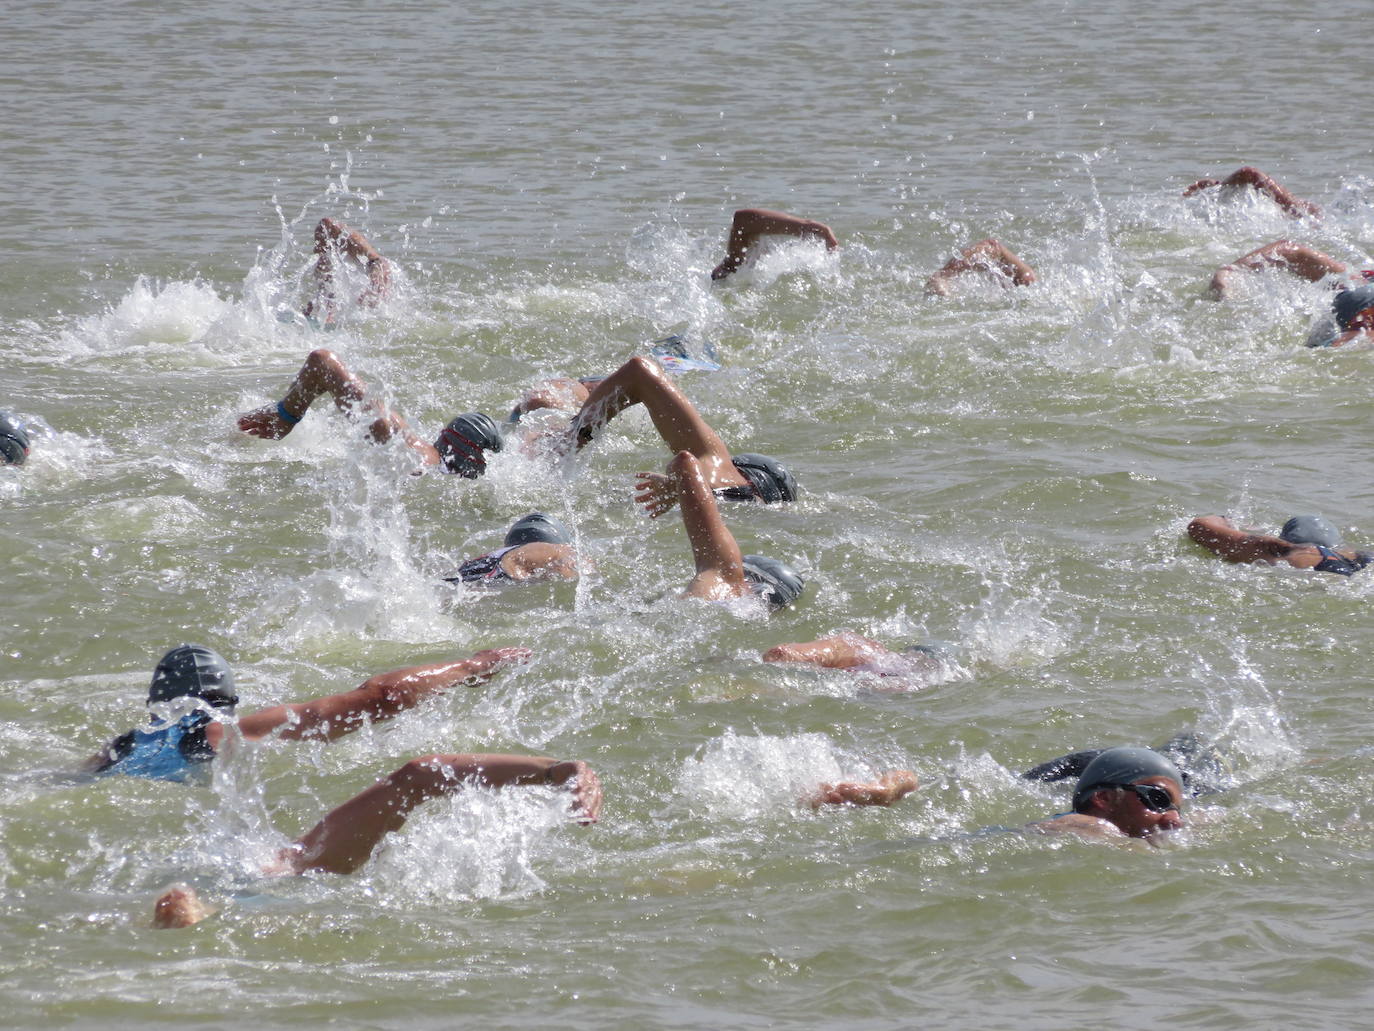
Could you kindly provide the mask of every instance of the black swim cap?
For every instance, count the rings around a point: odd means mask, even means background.
[[[1173,762],[1153,749],[1138,747],[1115,747],[1101,752],[1083,769],[1073,794],[1073,811],[1083,812],[1094,791],[1100,788],[1130,784],[1149,777],[1168,777],[1183,790],[1183,777]]]
[[[5,464],[24,465],[30,450],[30,438],[20,422],[8,413],[0,412],[0,458]]]
[[[466,478],[478,478],[485,472],[486,464],[484,455],[485,451],[500,452],[503,448],[503,438],[497,424],[488,416],[478,411],[461,415],[452,419],[434,443],[448,471]]]
[[[1316,515],[1293,516],[1285,523],[1280,533],[1281,539],[1296,544],[1312,544],[1330,548],[1338,548],[1341,543],[1340,533],[1328,520]]]
[[[1374,284],[1357,287],[1340,291],[1333,300],[1332,309],[1338,324],[1342,330],[1349,329],[1352,321],[1361,311],[1374,306]]]
[[[744,555],[743,560],[744,574],[753,591],[775,608],[785,607],[797,599],[804,589],[805,579],[788,565],[776,559],[757,555]]]
[[[732,464],[749,482],[753,489],[764,503],[793,502],[797,495],[797,482],[787,468],[771,457],[750,453],[733,456]]]
[[[512,547],[537,542],[556,544],[572,544],[572,537],[566,527],[558,520],[539,512],[532,512],[518,519],[510,528],[504,540],[505,546]]]
[[[187,696],[202,699],[213,707],[226,709],[232,712],[238,701],[232,672],[223,658],[212,649],[199,645],[183,644],[166,653],[156,667],[149,690],[148,703],[153,704]]]

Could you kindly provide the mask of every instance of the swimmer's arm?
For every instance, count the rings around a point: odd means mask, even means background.
[[[841,634],[813,641],[777,645],[762,654],[765,662],[791,662],[806,663],[830,669],[847,669],[874,661],[878,656],[892,653],[877,641],[850,634]]]
[[[832,784],[822,783],[810,794],[803,798],[803,802],[815,810],[824,805],[889,806],[917,789],[919,785],[918,777],[910,770],[891,770],[883,773],[873,782],[840,782]]]
[[[950,291],[949,283],[955,276],[974,271],[998,271],[1011,280],[1014,285],[1023,286],[1035,283],[1038,278],[1033,268],[995,238],[986,238],[968,246],[931,276],[926,283],[926,294],[945,297]]]
[[[678,483],[678,497],[685,529],[692,547],[696,574],[686,593],[695,597],[719,597],[722,586],[734,596],[742,595],[745,590],[742,553],[736,540],[721,517],[717,501],[695,455],[683,450],[669,463],[668,472]]]
[[[1273,268],[1280,269],[1310,282],[1318,282],[1327,277],[1339,278],[1346,274],[1347,268],[1344,264],[1316,249],[1284,239],[1262,246],[1219,268],[1212,278],[1208,293],[1209,297],[1216,300],[1224,299],[1230,291],[1236,272],[1254,273]]]
[[[1248,533],[1236,527],[1225,517],[1213,515],[1194,518],[1188,525],[1187,532],[1192,540],[1232,562],[1262,562],[1272,564],[1282,561],[1289,561],[1295,546],[1279,537],[1263,534]]]
[[[820,222],[766,209],[740,209],[734,213],[728,241],[726,258],[710,274],[714,280],[724,279],[742,266],[759,239],[764,236],[779,235],[821,239],[829,251],[839,248],[838,240],[830,227]]]
[[[238,726],[245,740],[256,740],[273,734],[284,740],[308,739],[330,741],[356,730],[368,721],[383,721],[414,707],[427,697],[460,684],[481,684],[505,666],[526,661],[532,654],[527,648],[510,647],[485,650],[460,661],[410,667],[375,676],[353,691],[294,704],[271,707],[241,718]]]
[[[1125,833],[1113,824],[1105,820],[1087,814],[1070,813],[1029,824],[1025,829],[1032,832],[1048,834],[1071,833],[1090,838],[1119,839],[1128,837]]]

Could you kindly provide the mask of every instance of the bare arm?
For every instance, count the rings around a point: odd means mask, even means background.
[[[776,235],[821,239],[829,250],[835,250],[840,245],[831,228],[820,222],[766,209],[739,209],[733,216],[725,258],[712,272],[712,280],[722,280],[742,267],[761,236]]]
[[[1230,292],[1236,274],[1260,272],[1269,269],[1283,270],[1310,282],[1318,282],[1327,277],[1342,277],[1347,273],[1347,266],[1319,250],[1284,239],[1262,246],[1219,268],[1211,280],[1207,296],[1217,300],[1224,299]]]
[[[1291,216],[1298,217],[1305,215],[1320,216],[1320,208],[1311,202],[1294,195],[1266,173],[1252,166],[1244,166],[1224,179],[1200,179],[1185,189],[1183,196],[1190,196],[1202,190],[1219,186],[1241,186],[1253,188],[1269,197]]]
[[[269,872],[300,873],[309,870],[348,874],[364,864],[385,835],[400,829],[413,809],[427,800],[472,786],[493,787],[549,785],[565,788],[572,794],[574,809],[583,825],[598,821],[603,797],[598,776],[587,764],[578,760],[562,761],[550,758],[507,755],[458,754],[425,756],[411,761],[327,814],[321,821],[281,855],[281,866]]]
[[[888,806],[916,790],[919,785],[918,777],[911,770],[891,770],[883,773],[873,782],[840,782],[833,784],[822,783],[803,800],[814,809],[827,805]]]
[[[894,654],[877,641],[852,634],[840,634],[807,642],[776,645],[763,654],[763,660],[769,662],[800,662],[833,669],[848,669],[872,662],[880,656]]]
[[[692,548],[696,574],[686,590],[689,596],[716,599],[742,596],[747,590],[743,568],[743,558],[737,542],[721,517],[716,499],[696,457],[689,452],[683,450],[669,463],[668,474],[676,480],[683,522]]]
[[[332,320],[337,310],[336,299],[333,292],[334,278],[338,262],[349,258],[365,266],[370,285],[357,299],[357,303],[366,307],[373,307],[386,297],[390,291],[391,277],[391,265],[361,232],[351,230],[341,221],[326,217],[318,223],[315,230],[316,276],[319,287],[317,299],[310,301],[303,310],[307,316],[323,314],[326,320]]]
[[[930,277],[926,285],[926,292],[931,295],[946,296],[950,291],[949,283],[956,276],[975,271],[999,273],[1009,279],[1013,285],[1022,286],[1036,282],[1037,276],[1032,268],[995,238],[987,238],[968,246]]]
[[[1194,518],[1189,524],[1187,530],[1189,537],[1197,543],[1233,562],[1262,562],[1272,564],[1282,561],[1288,561],[1291,553],[1299,547],[1272,535],[1251,533],[1238,528],[1224,517],[1212,515]]]
[[[284,740],[312,739],[330,741],[356,730],[366,722],[387,720],[417,705],[426,698],[459,684],[478,684],[486,681],[503,667],[528,660],[532,652],[524,648],[510,647],[483,651],[460,661],[410,667],[375,676],[353,691],[294,704],[275,706],[242,717],[237,725],[246,740],[257,740],[272,734]]]

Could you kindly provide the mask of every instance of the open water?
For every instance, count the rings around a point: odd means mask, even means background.
[[[1363,4],[1325,3],[753,3],[190,4],[58,2],[6,11],[0,97],[5,243],[0,280],[0,403],[37,428],[30,465],[0,472],[0,562],[9,618],[0,622],[0,1025],[19,1027],[764,1028],[1357,1027],[1374,1001],[1368,580],[1223,564],[1183,538],[1189,516],[1216,511],[1271,530],[1294,511],[1324,512],[1358,546],[1372,543],[1369,355],[1302,349],[1323,288],[1265,274],[1223,305],[1200,296],[1215,266],[1285,234],[1367,268],[1374,231],[1370,138],[1359,122],[1370,71]],[[715,345],[726,368],[681,382],[728,443],[788,459],[806,491],[795,506],[727,510],[743,547],[791,558],[812,580],[802,604],[768,622],[675,598],[691,560],[678,520],[645,521],[629,502],[631,474],[667,458],[643,413],[631,413],[566,469],[503,454],[483,481],[419,477],[322,406],[281,444],[239,435],[235,415],[278,397],[310,348],[331,346],[428,433],[471,407],[499,414],[539,375],[602,373],[672,330]],[[234,663],[246,708],[345,690],[378,671],[513,643],[535,649],[533,663],[328,747],[271,743],[221,763],[210,787],[71,778],[77,763],[136,721],[156,658],[183,639],[212,644]],[[584,757],[602,773],[608,801],[601,825],[581,830],[543,793],[473,794],[424,806],[357,876],[259,880],[257,860],[411,755],[468,749]],[[1231,758],[1234,788],[1194,808],[1195,824],[1160,851],[978,831],[1067,809],[1067,791],[1018,781],[1016,772],[1068,749],[1160,741],[1186,726],[1217,737]],[[326,335],[275,318],[303,297],[314,221],[326,214],[360,227],[399,265],[399,296]],[[490,596],[448,589],[437,574],[496,543],[511,518],[536,507],[562,515],[601,566],[598,579]],[[762,649],[839,630],[954,646],[945,674],[895,694],[890,681],[762,664]],[[829,222],[844,247],[781,246],[727,285],[708,281],[736,206],[780,207]],[[1034,264],[1041,282],[1016,292],[974,279],[945,301],[924,298],[922,280],[964,243],[994,234]],[[924,789],[890,810],[810,812],[795,801],[809,784],[898,765],[918,770]],[[1179,196],[1190,181],[1254,163],[1327,211],[1298,223],[1256,196]],[[181,879],[226,908],[190,931],[149,930],[152,897]]]

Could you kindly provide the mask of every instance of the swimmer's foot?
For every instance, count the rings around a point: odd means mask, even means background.
[[[158,898],[155,903],[152,926],[157,929],[174,929],[192,926],[217,912],[215,908],[207,906],[199,897],[195,890],[185,885],[175,885]]]
[[[824,805],[887,806],[916,790],[919,785],[918,777],[910,770],[893,770],[882,773],[875,782],[840,782],[833,784],[821,784],[811,795],[804,799],[814,810]]]
[[[240,416],[238,422],[238,428],[242,431],[259,438],[274,440],[283,438],[290,433],[296,424],[300,422],[300,417],[289,418],[290,414],[280,403],[266,406]]]

